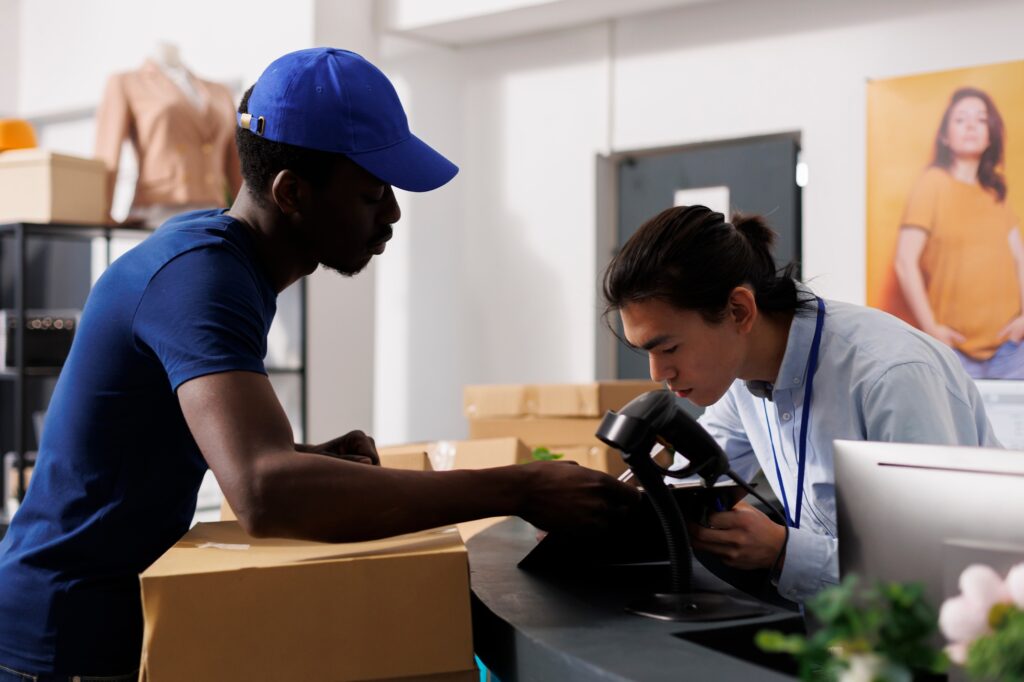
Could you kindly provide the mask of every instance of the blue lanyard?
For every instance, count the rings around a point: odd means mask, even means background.
[[[765,400],[762,400],[779,488],[788,525],[793,528],[799,528],[802,509],[806,463],[806,453],[807,433],[810,420],[813,382],[817,367],[822,332],[825,316],[825,303],[820,297],[816,297],[817,303],[817,314],[815,330],[809,357],[802,412],[798,458],[798,468],[795,516],[791,516],[788,500],[775,448]]]

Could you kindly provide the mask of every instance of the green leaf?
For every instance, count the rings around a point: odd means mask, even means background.
[[[560,459],[564,457],[564,453],[553,453],[546,447],[537,447],[532,452],[532,459],[539,461],[551,461]]]
[[[761,630],[755,634],[755,644],[764,651],[769,652],[777,652],[794,654],[795,655],[804,652],[807,648],[807,643],[805,638],[799,635],[786,635],[779,631],[771,630]]]

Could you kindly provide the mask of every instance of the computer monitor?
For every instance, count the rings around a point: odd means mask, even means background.
[[[1024,450],[1024,381],[1008,380],[975,380],[980,393],[985,409],[997,438],[1003,447],[1016,450]]]
[[[970,544],[980,548],[989,545],[1020,552],[1018,560],[1024,560],[1024,452],[985,448],[846,441],[834,441],[840,575],[856,574],[871,579],[923,583],[930,603],[937,609],[944,598],[952,594],[943,577],[950,572],[950,547]],[[978,560],[983,560],[984,552],[978,551]]]

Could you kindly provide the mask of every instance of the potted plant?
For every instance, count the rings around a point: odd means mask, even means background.
[[[825,589],[805,605],[821,626],[809,636],[787,635],[771,630],[760,631],[756,637],[756,644],[765,651],[791,653],[797,660],[801,679],[846,682],[911,682],[914,671],[944,672],[947,662],[946,656],[929,645],[929,639],[937,630],[935,611],[925,601],[922,586],[918,584],[882,583],[864,585],[853,575],[838,585]]]

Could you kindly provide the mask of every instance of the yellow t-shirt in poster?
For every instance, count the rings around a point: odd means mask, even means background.
[[[977,184],[958,181],[942,168],[931,167],[922,175],[911,192],[901,224],[925,229],[929,234],[920,262],[931,307],[937,323],[948,326],[964,335],[967,340],[957,348],[974,359],[985,360],[991,357],[1001,343],[998,334],[1012,319],[1021,314],[1021,297],[1015,262],[1009,244],[1009,236],[1018,221],[1006,201],[999,202],[994,192]]]

